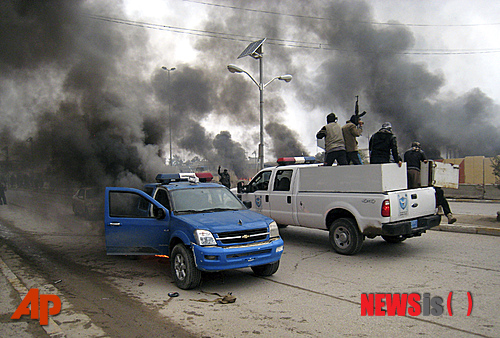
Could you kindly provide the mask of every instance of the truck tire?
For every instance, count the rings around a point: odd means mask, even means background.
[[[380,236],[387,242],[390,243],[399,243],[404,241],[407,238],[400,235],[392,236],[384,235]]]
[[[278,270],[279,266],[279,261],[276,262],[263,265],[255,266],[253,266],[251,268],[255,275],[260,276],[270,276],[274,274]]]
[[[173,249],[170,256],[171,268],[172,274],[176,285],[181,289],[187,290],[195,288],[199,286],[201,282],[201,271],[197,269],[194,262],[194,258],[192,252],[187,249],[183,244],[177,244]]]
[[[330,242],[336,252],[340,254],[352,255],[360,251],[363,243],[364,237],[360,232],[354,220],[350,218],[340,218],[332,222],[329,231],[329,236]]]

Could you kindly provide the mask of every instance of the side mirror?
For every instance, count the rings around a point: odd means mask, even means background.
[[[243,204],[249,209],[253,208],[252,207],[252,202],[250,201],[243,201]]]
[[[242,193],[244,190],[244,182],[240,181],[237,184],[237,193]]]
[[[166,217],[166,213],[164,209],[162,208],[155,208],[154,213],[154,217],[159,220],[161,220],[165,218]]]

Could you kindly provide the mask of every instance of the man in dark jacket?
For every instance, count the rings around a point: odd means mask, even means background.
[[[421,162],[427,163],[428,161],[425,153],[421,150],[420,143],[415,141],[411,143],[411,148],[405,152],[404,156],[404,160],[407,164],[407,168],[408,186],[409,189],[417,188],[421,187],[420,173],[421,167]]]
[[[219,166],[218,169],[218,173],[220,177],[220,183],[230,189],[231,184],[230,181],[230,176],[227,169],[224,169],[222,173],[221,172],[221,166]]]
[[[390,157],[391,153],[394,160],[400,167],[402,163],[402,160],[398,152],[396,136],[392,133],[392,126],[389,122],[385,122],[382,126],[383,127],[372,136],[369,141],[370,161],[371,164],[375,164],[390,163]]]

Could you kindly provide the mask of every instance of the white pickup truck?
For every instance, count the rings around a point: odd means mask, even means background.
[[[247,185],[240,182],[237,188],[237,196],[251,209],[272,218],[281,226],[293,225],[328,230],[330,241],[335,251],[341,254],[351,255],[357,253],[361,248],[365,237],[372,238],[382,236],[387,242],[394,243],[400,242],[410,237],[418,236],[440,223],[441,217],[437,212],[434,187],[427,187],[408,190],[407,185],[406,162],[400,167],[396,164],[381,164],[341,166],[327,166],[307,164],[279,165],[275,167],[266,168],[257,173]],[[297,158],[285,158],[278,160],[279,164],[292,162]],[[303,158],[306,163],[309,158]]]

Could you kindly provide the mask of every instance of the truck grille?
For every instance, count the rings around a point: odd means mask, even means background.
[[[222,244],[228,245],[235,244],[241,244],[264,240],[268,237],[269,234],[267,228],[262,228],[260,229],[256,229],[240,231],[227,232],[218,234],[218,240],[220,240]]]

